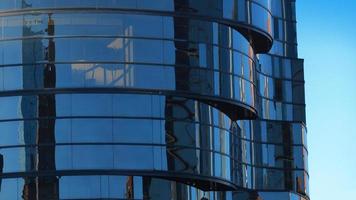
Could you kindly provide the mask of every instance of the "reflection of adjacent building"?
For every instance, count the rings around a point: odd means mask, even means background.
[[[83,83],[87,86],[98,86],[102,85],[114,87],[133,87],[135,83],[135,77],[134,68],[131,63],[132,63],[134,54],[134,48],[132,42],[129,38],[132,34],[132,27],[127,26],[124,31],[126,38],[121,38],[113,39],[112,42],[107,45],[107,48],[120,54],[125,55],[123,63],[128,63],[126,64],[120,64],[90,63],[84,60],[78,60],[77,63],[71,64],[72,81],[74,82]]]
[[[132,66],[128,65],[101,64],[81,63],[71,64],[72,76],[72,81],[79,83],[83,83],[88,86],[92,86],[109,85],[113,87],[130,87],[134,86],[134,70]]]
[[[22,44],[23,46],[23,63],[34,63],[39,60],[44,60],[44,48],[42,42],[34,41],[24,40]],[[43,87],[43,67],[35,65],[30,65],[23,69],[23,77],[25,77],[23,81],[23,88],[30,88]],[[23,96],[21,103],[21,108],[24,118],[32,119],[38,117],[38,98],[35,96]],[[38,123],[36,120],[30,120],[24,121],[23,128],[23,135],[25,144],[32,145],[37,143]],[[27,171],[33,171],[37,169],[37,150],[34,148],[25,148],[25,154],[24,158],[25,166]],[[37,195],[36,186],[36,182],[35,178],[25,177],[25,184],[23,190],[23,198],[27,200],[31,199],[35,199]],[[23,26],[23,36],[30,35],[37,34],[31,30],[31,27]],[[28,48],[33,48],[37,51],[27,51]]]
[[[25,165],[28,172],[37,171],[38,173],[52,171],[56,170],[55,161],[55,125],[56,107],[54,94],[44,94],[36,96],[24,96],[21,103],[22,112],[25,118],[30,119],[34,119],[38,118],[40,120],[25,120],[23,129],[25,145],[29,145],[25,149]],[[24,40],[23,44],[23,63],[31,64],[23,70],[23,79],[24,88],[55,88],[56,84],[56,71],[54,63],[55,61],[55,44],[54,39],[49,39],[47,45],[37,40],[33,41],[28,41]],[[58,181],[56,176],[40,177],[35,178],[29,177],[25,178],[25,184],[23,190],[23,198],[26,200],[39,199],[59,199],[59,194]],[[47,28],[43,34],[47,33],[49,37],[55,34],[55,26],[54,22],[49,15]],[[38,33],[32,31],[30,26],[24,26],[23,31],[24,36],[30,36]],[[46,64],[32,64],[43,60],[47,62]],[[27,51],[34,48],[37,50],[31,51]]]
[[[126,194],[125,192],[126,199],[134,199],[134,187],[133,178],[134,177],[131,176],[127,177],[126,186]]]

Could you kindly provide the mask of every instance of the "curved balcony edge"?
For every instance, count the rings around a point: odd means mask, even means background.
[[[238,189],[249,190],[244,188],[239,187],[231,182],[218,177],[213,177],[201,175],[196,175],[187,173],[173,172],[164,171],[148,170],[119,170],[115,169],[105,170],[97,169],[99,170],[60,170],[52,171],[30,172],[22,172],[8,173],[4,173],[0,175],[0,179],[5,178],[12,178],[35,177],[39,177],[46,176],[44,177],[53,176],[64,176],[103,175],[112,175],[135,176],[147,176],[155,178],[159,178],[173,181],[193,186],[204,191],[223,191],[236,190]]]
[[[273,40],[273,36],[271,31],[267,28],[266,30],[251,23],[236,20],[223,17],[213,16],[191,12],[183,11],[174,11],[154,10],[144,9],[122,8],[110,8],[102,7],[104,8],[88,7],[60,7],[56,8],[51,7],[47,8],[29,8],[19,9],[0,11],[0,17],[7,16],[17,15],[32,14],[38,14],[72,12],[90,12],[95,13],[93,12],[118,13],[137,14],[156,15],[178,17],[191,18],[209,21],[216,22],[232,27],[238,31],[250,42],[254,49],[256,53],[266,53],[272,48]],[[267,9],[266,13],[270,14]]]
[[[200,101],[216,108],[223,112],[234,121],[238,120],[249,119],[257,119],[257,109],[243,102],[236,101],[232,99],[216,96],[197,94],[191,92],[187,92],[167,90],[142,89],[130,88],[118,88],[96,87],[94,88],[67,88],[53,89],[53,88],[34,90],[17,90],[0,92],[0,97],[11,96],[24,96],[46,94],[88,94],[92,93],[103,94],[148,94],[170,96],[177,97],[181,97],[194,100]]]

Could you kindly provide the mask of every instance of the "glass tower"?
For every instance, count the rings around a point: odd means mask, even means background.
[[[306,138],[303,60],[298,58],[297,51],[295,0],[0,0],[0,199],[37,200],[76,200],[80,199],[139,200],[309,200]]]

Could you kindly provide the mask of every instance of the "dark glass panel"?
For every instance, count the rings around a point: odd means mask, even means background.
[[[115,152],[113,154],[114,168],[119,169],[132,169],[136,170],[149,169],[154,169],[154,159],[153,148],[148,146],[138,146],[118,145],[120,146],[115,146],[111,151]]]
[[[71,135],[71,142],[76,143],[81,142],[85,143],[86,142],[95,142],[99,143],[106,142],[110,142],[114,141],[113,138],[113,120],[109,119],[75,119],[71,120],[71,128],[72,126]]]
[[[114,167],[114,146],[110,145],[74,145],[72,146],[66,146],[66,147],[71,149],[71,154],[72,162],[73,166],[68,169],[113,169]]]
[[[164,97],[160,96],[146,95],[124,94],[116,94],[114,95],[113,96],[113,113],[117,116],[140,117],[163,117],[164,115]]]
[[[265,200],[289,200],[289,193],[285,192],[259,192],[259,196]]]
[[[152,144],[150,143],[159,144],[164,144],[164,123],[160,121],[156,120],[148,120],[126,119],[113,119],[113,141],[120,143],[141,143]]]
[[[71,100],[72,104],[72,115],[75,116],[113,116],[113,95],[103,94],[76,94],[72,96]]]
[[[295,81],[294,83],[293,81],[291,86],[293,89],[289,91],[293,93],[289,95],[293,96],[292,97],[293,102],[301,104],[304,104],[305,102],[305,86],[303,82],[297,82]]]

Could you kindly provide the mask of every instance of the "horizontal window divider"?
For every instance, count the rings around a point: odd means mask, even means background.
[[[191,92],[172,90],[157,90],[149,89],[127,88],[119,88],[97,87],[89,87],[87,88],[52,88],[36,90],[16,90],[10,91],[0,92],[0,97],[9,96],[26,96],[46,94],[97,94],[121,94],[125,93],[132,94],[153,94],[180,97],[186,98],[199,101],[203,103],[210,102],[210,104],[214,104],[213,107],[215,107],[219,105],[228,104],[237,108],[244,109],[252,114],[250,115],[255,115],[257,112],[256,108],[244,102],[233,99],[229,99],[224,97],[211,95],[205,95],[197,93]],[[246,119],[255,118],[246,116]]]
[[[0,178],[6,178],[33,177],[55,176],[59,177],[66,176],[72,176],[95,175],[107,175],[130,176],[146,176],[156,178],[160,178],[175,181],[179,183],[185,183],[183,184],[193,185],[194,182],[204,181],[214,183],[216,188],[216,184],[224,185],[225,187],[229,187],[223,190],[219,189],[222,191],[236,190],[239,186],[229,180],[223,178],[218,176],[209,176],[201,174],[197,174],[184,172],[166,171],[158,170],[153,170],[118,169],[93,169],[89,170],[83,169],[78,169],[74,170],[52,170],[25,172],[20,172],[4,173],[0,175]],[[199,188],[199,185],[194,185],[194,187]],[[207,190],[210,188],[206,188]]]
[[[233,131],[220,126],[196,121],[191,121],[179,119],[155,117],[140,117],[120,116],[61,116],[57,117],[52,117],[24,118],[12,119],[4,120],[0,120],[0,123],[8,122],[21,121],[19,122],[30,121],[52,120],[71,120],[92,119],[110,119],[115,120],[119,119],[132,120],[148,120],[159,121],[178,122],[189,123],[197,125],[208,126],[214,128],[218,128],[225,131],[233,137],[235,137],[240,140],[246,141],[251,143],[258,144],[272,145],[279,146],[285,146],[285,144],[283,143],[253,140],[238,136]],[[298,147],[302,147],[307,151],[308,151],[305,145],[301,144],[294,143],[290,145],[287,146]],[[0,148],[1,148],[5,146],[0,146]],[[0,135],[1,137],[1,132]]]
[[[33,66],[41,64],[51,64],[55,65],[68,64],[106,64],[127,65],[140,65],[157,66],[171,68],[185,68],[185,69],[189,68],[197,70],[209,71],[214,72],[231,75],[235,77],[237,77],[244,80],[244,81],[248,82],[255,87],[256,87],[256,83],[254,81],[250,80],[242,75],[237,74],[229,72],[221,71],[217,69],[204,67],[200,66],[179,65],[170,64],[154,63],[133,62],[126,62],[110,61],[102,62],[88,61],[68,62],[50,62],[42,61],[44,62],[28,63],[20,64],[0,65],[0,70],[1,68],[14,67],[18,67]]]
[[[304,106],[305,108],[306,104],[304,103],[299,103],[284,101],[277,101],[274,99],[266,97],[258,93],[257,92],[257,96],[262,99],[267,100],[271,102],[278,103],[282,103],[283,105],[287,105],[300,106]]]
[[[230,130],[219,126],[206,123],[204,123],[196,121],[190,121],[186,120],[169,118],[153,117],[140,117],[120,116],[61,116],[57,117],[53,117],[25,118],[24,118],[0,120],[0,123],[9,122],[20,121],[22,122],[27,121],[31,121],[52,120],[71,120],[92,119],[110,119],[115,120],[119,119],[132,120],[150,120],[159,121],[178,122],[189,123],[197,125],[208,126],[214,128],[218,128],[227,132],[231,134],[235,137],[238,137]],[[248,139],[243,139],[246,140]]]
[[[29,172],[23,172],[5,173],[0,175],[1,179],[21,179],[29,177],[30,178],[54,176],[59,177],[57,178],[72,176],[103,176],[107,175],[116,176],[129,176],[142,177],[163,178],[158,175],[163,173],[159,171],[153,172],[157,175],[152,174],[152,170],[147,171],[145,170],[118,170],[114,169],[104,170],[82,170],[57,170],[53,171]],[[282,189],[261,189],[260,187],[259,191],[264,192],[275,192],[292,193],[301,196],[306,199],[309,200],[308,196],[298,193],[292,190]],[[194,178],[200,180],[196,177],[207,177],[203,175],[195,175],[184,173],[185,175],[184,177],[189,176],[187,177]],[[246,188],[242,188],[242,186],[237,186],[239,191],[250,191],[251,189]],[[165,176],[169,177],[173,173],[168,171],[167,171]],[[218,177],[212,177],[208,176],[208,180],[212,178],[214,179]],[[180,183],[178,180],[170,180]],[[175,174],[183,172],[173,172]],[[225,182],[225,179],[221,179],[221,181]],[[234,185],[236,183],[230,183]],[[223,189],[219,191],[224,191]]]
[[[250,142],[252,146],[253,144],[264,145],[269,145],[280,146],[297,147],[301,147],[307,151],[308,153],[308,151],[305,145],[303,144],[296,144],[294,143],[290,145],[287,145],[283,143],[270,142],[266,142],[255,140],[248,139],[240,137],[238,137],[238,139],[249,142]]]
[[[52,120],[64,120],[68,119],[72,120],[89,119],[110,119],[115,120],[119,119],[136,120],[149,120],[162,121],[175,122],[179,122],[190,123],[198,125],[209,126],[214,128],[218,128],[225,131],[230,133],[233,134],[232,131],[226,128],[211,124],[201,122],[197,121],[190,121],[181,119],[158,117],[145,117],[141,116],[137,117],[125,116],[79,116],[73,115],[75,116],[68,116],[48,117],[27,118],[7,119],[0,120],[0,123],[4,122],[23,121],[31,121]],[[236,135],[233,136],[237,137]]]
[[[99,39],[116,39],[120,38],[127,39],[131,39],[152,40],[164,41],[179,42],[185,42],[194,44],[198,45],[199,44],[204,44],[209,45],[223,49],[233,50],[235,52],[243,55],[253,62],[255,63],[255,58],[250,56],[248,52],[244,52],[241,50],[221,45],[212,43],[203,42],[188,40],[172,38],[147,37],[141,36],[135,36],[113,35],[57,35],[53,36],[45,35],[39,35],[37,36],[27,36],[23,37],[11,38],[0,39],[0,45],[2,43],[1,42],[12,41],[32,40],[33,39],[68,39],[72,38],[79,39],[86,39],[90,38],[90,39],[94,38]]]
[[[14,148],[21,147],[27,147],[46,146],[50,146],[77,145],[131,145],[150,146],[159,146],[176,147],[180,147],[193,148],[193,147],[194,146],[180,145],[175,145],[165,144],[145,143],[130,143],[110,142],[76,142],[70,143],[72,142],[69,142],[65,143],[53,143],[33,144],[29,144],[9,145],[0,145],[0,149]],[[238,137],[239,141],[240,140],[246,141],[251,143],[251,145],[255,144],[259,144],[279,146],[298,147],[302,147],[308,154],[308,151],[304,145],[302,144],[298,144],[286,145],[282,143],[275,143],[261,142],[253,140],[243,139],[245,138]],[[223,155],[230,155],[219,151],[214,151],[207,149],[199,147],[197,147],[193,149],[197,149],[206,151],[210,151],[218,153],[220,153]],[[238,144],[228,144],[229,150],[231,145],[235,145],[238,146]]]
[[[265,73],[256,68],[256,71],[257,75],[262,75],[262,76],[276,80],[289,81],[293,83],[298,83],[305,84],[305,81],[303,80],[293,79],[293,77],[291,78],[278,77],[271,75]]]
[[[92,142],[79,142],[81,143],[75,142],[77,143],[66,143],[44,144],[38,144],[20,145],[16,145],[4,147],[0,147],[0,150],[7,149],[24,148],[28,148],[51,147],[55,147],[66,146],[70,147],[77,146],[134,146],[155,147],[159,147],[166,148],[168,152],[170,149],[174,149],[174,151],[185,150],[185,149],[194,150],[199,150],[199,151],[212,153],[227,157],[228,158],[239,164],[249,166],[256,168],[262,168],[279,170],[288,171],[307,171],[303,168],[289,168],[277,167],[265,166],[257,165],[241,161],[237,159],[226,153],[214,150],[215,149],[207,149],[198,147],[194,147],[185,145],[171,145],[167,144],[147,143],[130,143],[108,142],[104,142],[100,143]]]
[[[31,14],[38,12],[44,13],[59,12],[87,11],[88,12],[99,12],[103,11],[110,12],[108,11],[116,12],[120,11],[120,12],[132,14],[135,13],[145,13],[154,15],[173,16],[177,15],[182,16],[188,18],[188,16],[198,17],[200,18],[211,19],[215,16],[196,14],[189,12],[170,10],[147,9],[145,8],[122,8],[118,7],[90,6],[83,6],[81,7],[38,7],[22,8],[6,9],[0,10],[0,17],[5,16]],[[258,2],[251,0],[246,0],[246,2],[250,2],[260,7],[265,11],[272,17],[274,17],[271,11]],[[227,21],[240,22],[242,21],[237,21],[227,18],[220,18],[222,19],[226,19]]]
[[[138,120],[166,120],[165,118],[157,117],[143,117],[137,116],[139,117],[123,116],[59,116],[54,117],[48,116],[50,117],[46,117],[28,118],[24,118],[10,119],[0,120],[0,123],[4,122],[21,121],[32,121],[51,120],[64,120],[69,119],[73,120],[88,119],[114,119],[112,120],[119,119]]]
[[[242,165],[249,166],[252,168],[272,170],[287,172],[302,172],[306,174],[309,180],[310,175],[309,175],[308,171],[307,171],[303,169],[291,169],[283,168],[265,167],[260,167],[254,166],[247,164],[240,164]],[[18,172],[5,172],[1,174],[0,173],[0,178],[6,178],[11,176],[11,174],[15,174],[32,173],[39,173],[38,171],[34,171],[28,172],[24,171],[20,171]],[[77,169],[73,171],[82,171],[87,169]],[[114,171],[119,170],[121,169],[112,169],[109,171]],[[62,170],[55,170],[58,171],[64,171]],[[168,172],[173,172],[171,171],[165,171]],[[219,177],[217,176],[211,176],[214,177]],[[152,169],[152,170],[157,171],[157,170]],[[102,170],[106,170],[108,169],[104,169]],[[235,170],[230,170],[233,171]],[[151,171],[150,169],[149,171]]]
[[[279,42],[283,44],[290,45],[298,46],[298,43],[294,42],[290,42],[286,40],[283,40],[274,38],[274,42],[275,41]]]
[[[0,122],[22,121],[33,121],[38,120],[59,119],[143,119],[143,120],[147,119],[158,120],[177,121],[181,122],[194,123],[203,125],[210,126],[226,130],[227,131],[232,131],[223,127],[206,123],[204,123],[197,121],[191,121],[179,119],[159,117],[141,116],[136,117],[128,116],[85,116],[73,115],[71,116],[64,116],[46,117],[28,118],[24,118],[4,119],[0,120]],[[261,121],[278,123],[283,124],[287,123],[292,125],[293,124],[300,124],[306,129],[305,124],[298,121],[298,122],[285,121],[281,120],[275,120],[260,119],[251,121]],[[235,122],[242,121],[247,121],[245,120],[238,120]],[[247,140],[249,139],[244,139]]]
[[[304,121],[288,120],[281,120],[265,119],[259,119],[257,120],[253,120],[256,121],[263,121],[267,122],[282,123],[297,124],[301,124],[306,130],[307,132],[306,123]]]
[[[135,94],[139,95],[146,94],[160,95],[164,95],[164,92],[155,92],[144,90],[139,90],[139,91],[131,89],[129,90],[123,90],[119,88],[69,88],[65,89],[58,89],[36,90],[25,90],[6,92],[0,92],[0,97],[9,96],[29,96],[33,95],[50,94],[101,94]],[[287,120],[289,121],[283,120],[261,119],[257,119],[260,121],[283,123],[287,122],[290,123],[298,123],[302,124],[305,129],[306,127],[305,121]],[[236,121],[244,121],[249,119],[240,119]],[[175,93],[171,94],[167,94],[175,97]],[[247,106],[251,108],[253,107]]]
[[[263,116],[259,116],[261,117],[258,119],[265,120],[274,121],[279,122],[277,121],[281,122],[296,123],[296,122],[300,123],[304,123],[305,124],[304,122],[299,120],[300,119],[294,119],[297,118],[293,116],[291,119],[286,118],[280,119],[276,119],[276,118],[272,116],[273,117],[263,118]]]
[[[305,60],[297,57],[283,56],[275,54],[267,53],[262,53],[264,54],[259,54],[257,55],[271,56],[272,58],[275,57],[283,59],[293,60],[302,62]]]
[[[293,23],[297,23],[297,21],[295,20],[290,19],[277,16],[272,14],[272,17],[277,19],[280,20],[287,22]]]

